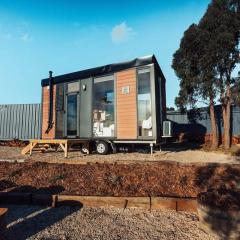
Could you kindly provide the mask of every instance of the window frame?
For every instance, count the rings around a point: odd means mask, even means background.
[[[91,120],[92,124],[92,138],[95,139],[116,139],[117,137],[117,121],[116,117],[117,111],[116,112],[117,107],[116,96],[117,92],[116,91],[116,73],[112,73],[114,74],[101,75],[93,77],[92,98],[92,116]],[[106,81],[113,81],[114,99],[114,136],[94,136],[93,129],[93,125],[94,123],[93,118],[94,100],[94,94],[95,90],[94,89],[94,85],[97,83],[104,82]],[[96,82],[95,84],[95,79],[102,79],[102,81]]]
[[[157,138],[156,133],[156,113],[155,100],[156,102],[155,95],[155,79],[154,64],[151,64],[140,67],[139,66],[136,70],[136,100],[137,118],[137,139],[144,140],[156,139]],[[139,120],[139,114],[138,116],[139,111],[138,106],[138,91],[139,75],[142,71],[146,72],[145,71],[150,73],[150,91],[151,107],[152,125],[152,136],[140,136],[139,133],[139,128],[138,124]]]
[[[73,138],[79,138],[80,130],[80,94],[81,90],[80,79],[75,79],[77,80],[73,80],[70,82],[65,83],[64,90],[65,91],[64,98],[64,110],[65,108],[64,117],[64,135],[67,136],[65,137],[70,139]],[[77,96],[77,134],[75,135],[68,135],[67,132],[67,98],[69,95],[73,95],[76,94]],[[79,86],[79,90],[78,91],[68,92],[68,84],[70,84],[71,83],[78,83]]]

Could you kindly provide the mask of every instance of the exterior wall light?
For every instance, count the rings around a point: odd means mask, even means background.
[[[87,86],[85,84],[82,86],[82,90],[85,91],[87,90]]]

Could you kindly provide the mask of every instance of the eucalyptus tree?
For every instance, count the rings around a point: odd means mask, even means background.
[[[222,112],[224,128],[224,148],[229,149],[231,145],[231,106],[234,98],[232,89],[236,89],[239,84],[239,78],[235,78],[233,75],[234,70],[239,62],[240,17],[240,0],[213,0],[209,6],[205,14],[199,23],[199,28],[208,33],[210,37],[208,44],[208,50],[206,53],[206,58],[211,66],[214,66],[216,74],[216,87],[219,92],[219,100],[222,106]]]
[[[213,147],[216,147],[216,142],[217,132],[214,106],[216,99],[221,103],[224,128],[223,136],[224,138],[224,148],[229,149],[231,145],[231,106],[236,97],[239,96],[238,92],[240,83],[240,79],[233,76],[234,70],[239,63],[240,18],[240,0],[213,0],[206,12],[200,21],[198,25],[191,25],[189,29],[185,32],[184,36],[181,42],[179,50],[174,54],[173,67],[180,80],[180,88],[179,95],[176,99],[176,105],[195,104],[199,99],[208,101],[210,109],[213,139]]]
[[[201,29],[195,24],[192,24],[186,32],[185,32],[180,44],[180,48],[176,52],[174,55],[173,62],[172,66],[176,74],[180,80],[180,89],[178,97],[177,96],[175,100],[175,104],[180,108],[185,108],[188,106],[194,108],[198,102],[203,102],[208,105],[210,109],[210,113],[212,132],[212,148],[218,148],[218,136],[216,122],[215,109],[214,111],[215,99],[217,94],[215,86],[215,70],[213,66],[209,62],[207,55],[208,48],[208,44],[210,36],[208,32]]]

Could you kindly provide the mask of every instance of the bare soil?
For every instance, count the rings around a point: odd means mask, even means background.
[[[198,219],[196,215],[182,212],[164,211],[152,211],[152,212],[133,209],[120,210],[115,208],[102,209],[92,208],[85,208],[80,209],[71,207],[47,208],[32,206],[9,206],[9,213],[7,217],[7,223],[6,240],[18,239],[19,240],[31,239],[40,240],[73,240],[77,239],[90,240],[103,240],[121,239],[125,240],[129,239],[134,240],[155,240],[159,239],[166,240],[218,240],[218,236],[211,236],[198,228]]]
[[[205,152],[201,150],[188,150],[176,147],[175,151],[156,152],[153,157],[148,153],[142,151],[142,153],[122,153],[103,156],[93,154],[88,156],[84,155],[78,151],[71,151],[68,159],[65,159],[62,152],[34,152],[32,156],[20,154],[21,148],[0,146],[0,191],[37,192],[56,194],[88,195],[103,196],[148,196],[183,197],[196,197],[198,193],[213,187],[225,186],[229,188],[239,187],[240,179],[240,163],[237,158],[233,158],[228,155],[210,152]]]
[[[100,162],[98,163],[107,162],[124,162],[128,163],[128,161],[133,162],[167,161],[174,161],[184,163],[224,163],[235,164],[240,163],[240,157],[234,156],[220,152],[212,152],[204,151],[201,149],[191,148],[191,146],[182,146],[184,147],[178,146],[165,147],[162,151],[156,150],[152,157],[148,149],[140,149],[139,152],[134,152],[111,154],[105,156],[94,154],[86,155],[82,154],[79,150],[70,150],[68,158],[64,158],[63,152],[56,152],[52,150],[47,151],[43,153],[38,151],[38,152],[34,151],[32,156],[28,155],[21,155],[22,148],[14,147],[0,146],[0,161],[10,160],[25,161],[39,161],[53,163],[61,163],[80,164],[88,162]]]

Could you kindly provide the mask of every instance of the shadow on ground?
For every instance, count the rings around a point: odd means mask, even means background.
[[[167,143],[163,145],[162,146],[162,150],[167,151],[176,152],[180,152],[190,150],[199,150],[203,148],[203,144],[202,143],[194,142],[181,142],[183,143],[177,142],[169,142],[171,143]]]
[[[78,202],[71,202],[71,205],[76,205],[73,207],[64,207],[61,211],[57,208],[42,206],[31,205],[26,208],[26,205],[7,205],[1,204],[0,207],[5,207],[9,209],[6,220],[7,228],[4,234],[5,240],[11,240],[15,239],[19,240],[23,240],[27,239],[32,236],[56,223],[63,219],[69,215],[82,208],[82,204]],[[0,183],[0,187],[1,191],[11,188],[10,193],[19,193],[17,192],[26,193],[49,194],[58,194],[64,191],[63,187],[58,185],[54,186],[39,188],[38,189],[31,186],[17,186],[10,181],[2,180]]]
[[[6,206],[10,209],[6,220],[8,225],[7,229],[5,233],[5,239],[8,240],[18,239],[19,240],[24,240],[34,236],[36,234],[43,230],[48,228],[54,224],[57,223],[66,217],[70,215],[79,210],[82,206],[74,207],[65,207],[59,210],[59,208],[53,208],[49,207],[49,208],[37,206],[30,206],[27,208],[23,206],[9,205],[11,206]],[[15,217],[15,222],[14,220]]]
[[[223,170],[225,171],[220,170],[218,164],[213,164],[208,166],[208,168],[200,168],[197,172],[195,184],[202,188],[207,186],[207,192],[212,192],[217,190],[222,192],[225,194],[221,194],[215,198],[210,198],[211,204],[206,207],[206,213],[204,217],[204,220],[208,228],[210,228],[212,232],[219,235],[223,240],[234,239],[240,239],[240,222],[239,218],[240,214],[239,210],[240,208],[239,198],[240,180],[240,170],[230,165]],[[233,198],[229,193],[232,192],[237,192]],[[216,207],[216,203],[221,204],[221,207]],[[229,211],[227,209],[229,208],[234,208]],[[234,238],[231,237],[234,235]]]

